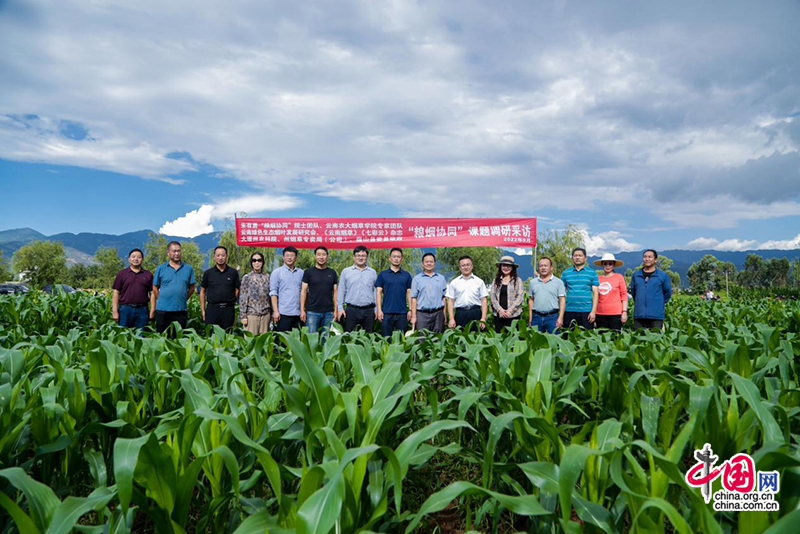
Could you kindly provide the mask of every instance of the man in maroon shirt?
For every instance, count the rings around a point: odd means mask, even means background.
[[[112,307],[112,317],[120,326],[144,329],[148,322],[148,309],[149,295],[152,290],[153,282],[153,277],[152,273],[142,268],[143,252],[139,249],[132,249],[129,254],[129,267],[118,272],[113,284]]]

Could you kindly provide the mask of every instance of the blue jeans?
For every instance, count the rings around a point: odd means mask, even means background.
[[[545,316],[538,315],[533,312],[531,326],[538,327],[540,332],[551,333],[555,333],[556,329],[556,324],[558,317],[557,313]]]
[[[322,331],[322,338],[326,335],[328,329],[333,321],[334,316],[334,312],[315,312],[307,311],[306,324],[309,333],[313,333],[318,331]]]
[[[143,330],[148,323],[149,318],[147,306],[136,308],[123,304],[119,306],[119,326],[136,328]]]

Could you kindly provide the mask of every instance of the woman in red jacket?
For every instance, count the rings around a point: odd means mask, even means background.
[[[596,319],[596,327],[620,331],[623,323],[627,322],[628,295],[626,281],[621,274],[614,272],[615,268],[624,265],[621,260],[617,260],[613,254],[605,253],[600,260],[593,261],[594,265],[601,266],[604,270],[599,276],[599,292]]]

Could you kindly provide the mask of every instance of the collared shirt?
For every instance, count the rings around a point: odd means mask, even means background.
[[[484,282],[473,273],[468,279],[460,275],[448,284],[445,296],[450,299],[454,299],[454,308],[460,308],[481,305],[482,298],[488,297],[488,291]]]
[[[447,283],[445,277],[438,273],[433,273],[431,276],[423,272],[418,274],[412,279],[411,292],[411,298],[417,299],[417,310],[431,310],[438,309],[443,307],[443,301],[447,288]]]
[[[273,271],[270,278],[269,295],[278,297],[278,311],[280,315],[295,316],[300,316],[300,296],[303,277],[303,270],[299,268],[289,269],[285,264]]]
[[[597,273],[585,265],[581,270],[571,267],[564,270],[561,277],[566,289],[566,312],[591,312],[592,306],[592,287],[599,286],[599,279]]]
[[[559,297],[566,297],[566,290],[564,284],[559,278],[551,275],[549,279],[545,281],[538,277],[533,278],[529,284],[530,290],[530,294],[533,298],[533,311],[544,313],[559,309]]]
[[[359,306],[367,306],[376,304],[375,288],[375,282],[377,278],[377,274],[375,270],[367,266],[363,270],[353,265],[343,269],[340,276],[337,293],[337,300],[338,308],[342,310],[344,303]]]
[[[145,269],[141,269],[137,272],[128,267],[119,271],[116,275],[112,289],[119,291],[119,305],[134,304],[147,304],[149,300],[149,293],[151,292],[153,284],[153,274]]]
[[[239,299],[240,315],[243,316],[249,315],[262,316],[268,314],[270,310],[270,277],[269,273],[253,271],[242,276]]]
[[[168,260],[156,268],[153,279],[153,286],[159,288],[159,293],[156,305],[157,311],[187,311],[187,296],[189,287],[195,283],[195,275],[192,266],[182,262],[177,269],[171,266]]]
[[[384,313],[404,313],[408,312],[406,295],[412,284],[412,277],[407,271],[400,269],[395,272],[390,268],[384,270],[379,274],[375,283],[375,287],[380,287],[383,291],[383,296],[381,308]]]
[[[205,271],[201,280],[201,287],[206,289],[206,300],[208,304],[231,303],[236,303],[236,291],[240,286],[240,279],[238,271],[227,264],[222,272],[215,266]]]

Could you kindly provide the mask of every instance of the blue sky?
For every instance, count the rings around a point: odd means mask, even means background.
[[[796,54],[800,47],[800,5],[796,2],[567,3],[563,2],[378,2],[350,1],[297,3],[246,1],[224,6],[214,2],[60,2],[0,0],[0,229],[28,226],[47,234],[86,231],[120,233],[147,228],[188,236],[223,227],[235,213],[269,216],[537,216],[543,229],[579,224],[594,252],[643,248],[800,248],[800,72]]]

